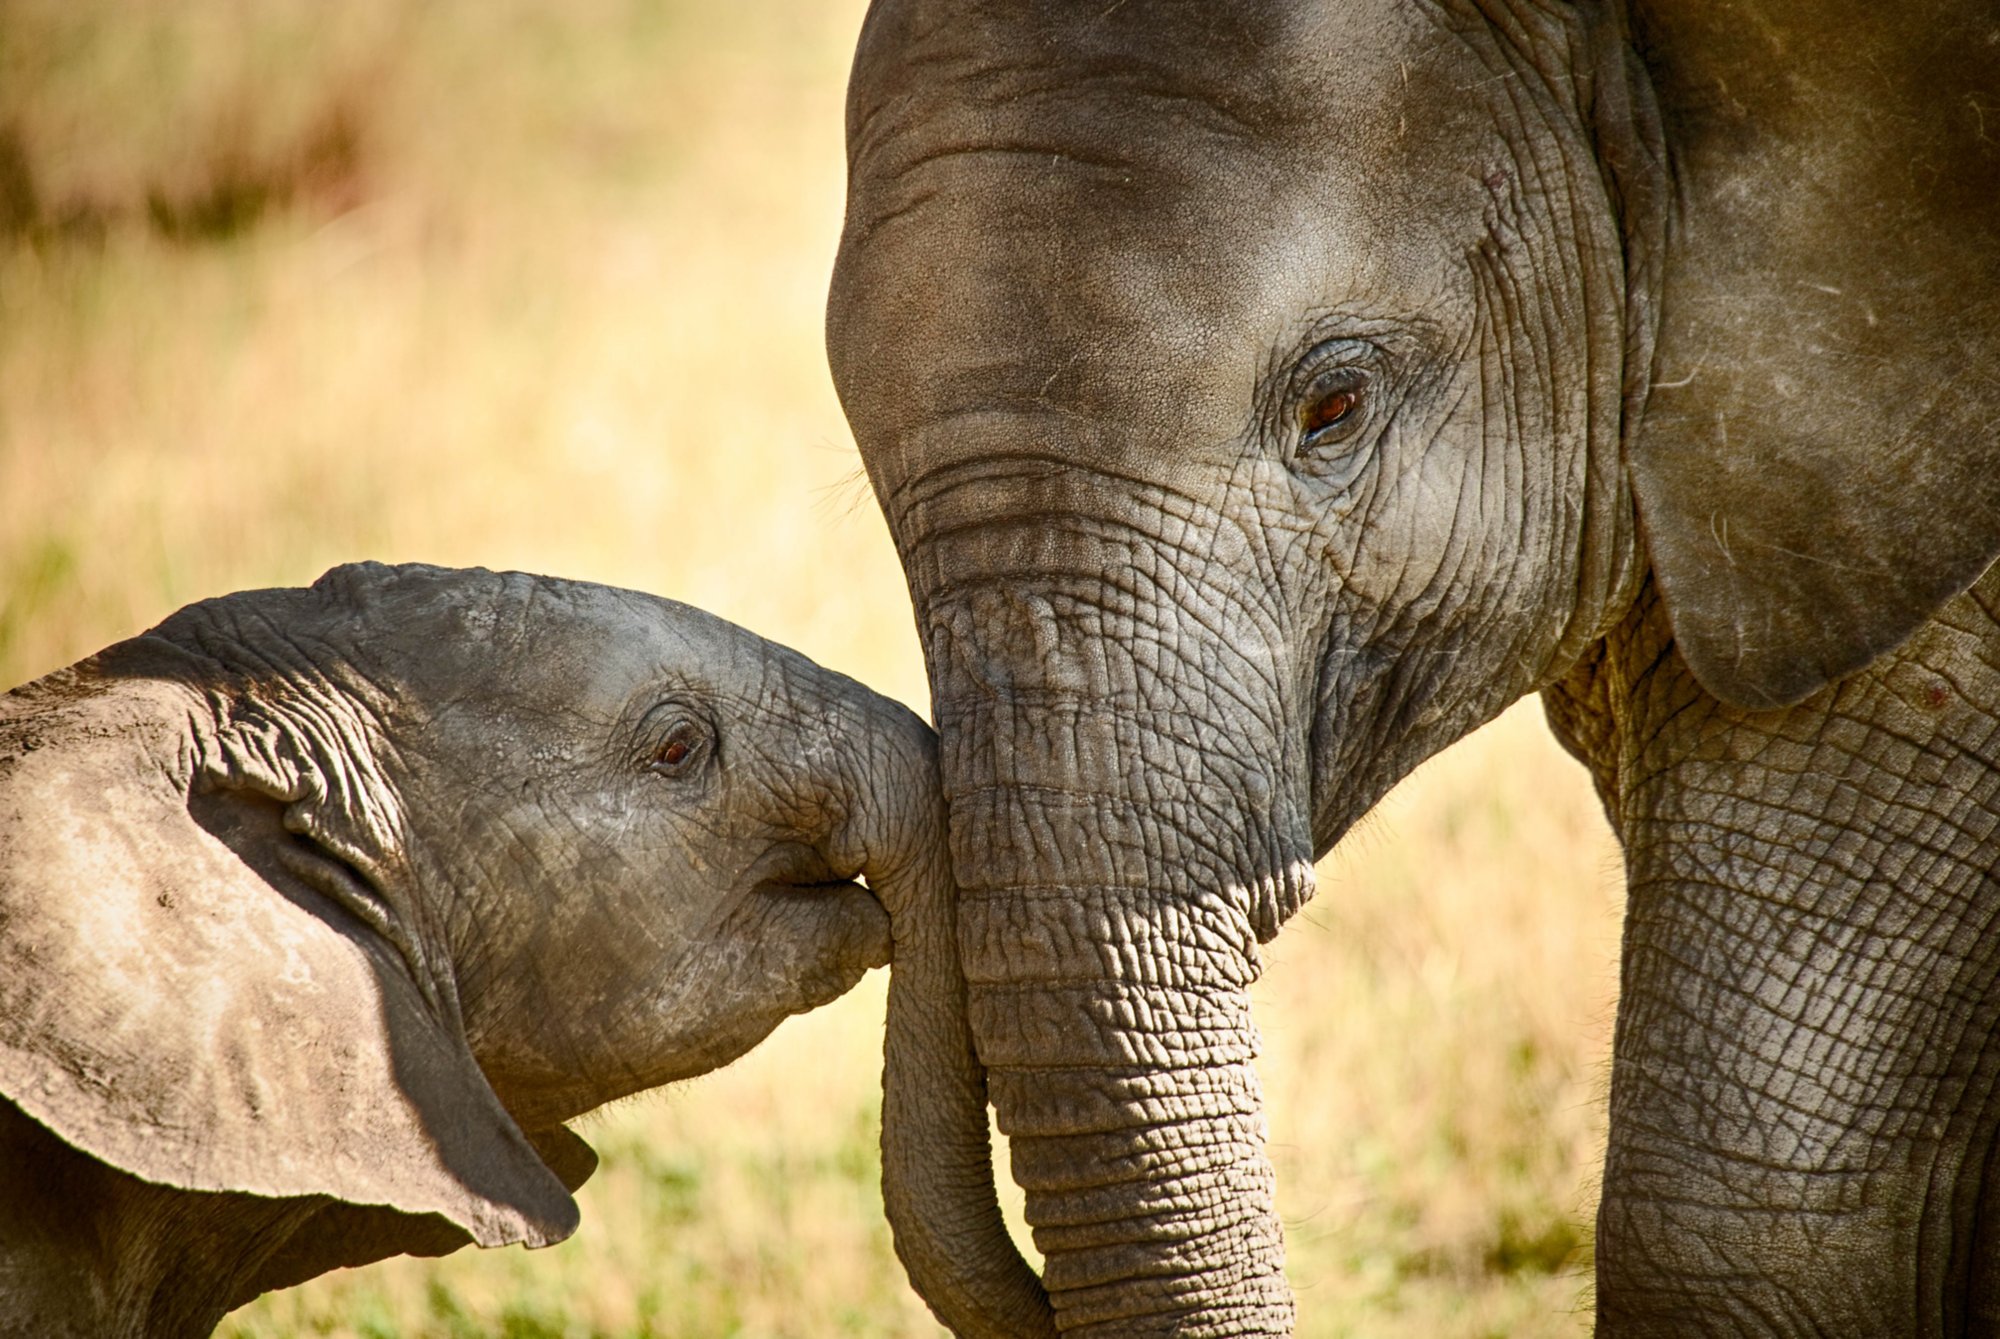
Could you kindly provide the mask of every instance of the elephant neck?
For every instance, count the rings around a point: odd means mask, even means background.
[[[1625,847],[1634,886],[1701,884],[1831,914],[1870,885],[1928,889],[1978,885],[1994,867],[1990,838],[2000,823],[2000,733],[1989,707],[2000,687],[2000,568],[1945,606],[1900,648],[1792,707],[1761,712],[1727,705],[1703,690],[1681,657],[1655,584],[1646,582],[1624,621],[1544,696],[1555,734],[1590,770],[1609,818]]]
[[[25,1332],[55,1336],[208,1333],[233,1308],[257,1295],[260,1276],[324,1203],[310,1198],[273,1199],[240,1194],[181,1191],[139,1180],[73,1148],[0,1099],[0,1275],[8,1278],[7,1316]]]
[[[1589,766],[1627,853],[1628,899],[1601,1233],[1609,1240],[1647,1239],[1643,1248],[1601,1251],[1600,1317],[1645,1314],[1655,1284],[1696,1300],[1713,1269],[1688,1248],[1698,1240],[1774,1290],[1769,1304],[1804,1329],[1899,1331],[1946,1274],[1961,1278],[1977,1267],[1969,1244],[1996,1227],[1981,1188],[2000,1124],[2000,895],[1993,876],[2000,839],[2000,726],[1988,707],[2000,694],[2000,578],[1990,574],[1883,659],[1786,710],[1752,711],[1727,706],[1702,690],[1676,650],[1664,610],[1649,586],[1624,624],[1546,698],[1556,732]],[[1790,1315],[1792,1302],[1822,1304],[1809,1288],[1784,1294],[1802,1261],[1850,1273],[1871,1310]],[[1716,1279],[1714,1321],[1726,1318],[1730,1284]]]

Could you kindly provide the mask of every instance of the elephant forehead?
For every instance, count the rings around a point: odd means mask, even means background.
[[[1400,233],[1421,225],[1441,176],[1477,182],[1485,176],[1495,125],[1529,118],[1510,86],[1524,79],[1526,52],[1501,41],[1478,18],[1407,0],[1226,4],[1125,0],[1104,8],[1070,3],[987,7],[958,0],[903,0],[875,7],[857,59],[849,107],[851,237],[891,223],[914,202],[969,177],[1011,224],[1076,226],[1075,194],[1089,194],[1107,229],[1146,232],[1209,221],[1217,209],[1281,214],[1294,196],[1355,232]],[[926,22],[885,18],[883,12],[922,11]]]
[[[519,573],[479,574],[492,579],[482,584],[439,580],[440,597],[421,609],[389,609],[375,619],[357,652],[369,670],[415,689],[417,702],[434,710],[456,703],[481,703],[487,713],[521,714],[538,719],[621,713],[636,691],[672,680],[696,688],[718,683],[752,685],[787,654],[745,630],[698,609],[640,592]]]
[[[1465,49],[1401,15],[1363,16],[1337,33],[1318,9],[1267,7],[1262,66],[1243,60],[1244,37],[1217,48],[1164,40],[1136,0],[1091,25],[1072,15],[1031,14],[1044,28],[995,19],[973,32],[922,30],[897,54],[867,54],[858,65],[848,226],[830,319],[837,374],[851,410],[874,425],[917,423],[972,410],[1033,410],[1065,405],[1145,424],[1182,439],[1190,432],[1240,433],[1246,401],[1271,352],[1329,308],[1374,316],[1435,315],[1464,288],[1463,256],[1483,228],[1493,120],[1444,93],[1469,81]]]
[[[1411,61],[1436,52],[1436,28],[1410,0],[1254,0],[1226,5],[1207,0],[1121,0],[1101,7],[1059,0],[995,3],[991,0],[876,0],[863,32],[850,87],[849,126],[858,149],[881,129],[900,136],[902,118],[929,119],[956,105],[976,116],[998,113],[1026,98],[1065,97],[1108,128],[1142,136],[1176,126],[1199,126],[1227,137],[1312,139],[1323,132],[1332,115],[1351,117],[1368,102],[1378,102]]]
[[[603,766],[606,750],[634,748],[641,720],[672,703],[692,710],[722,734],[728,757],[773,759],[789,771],[815,770],[823,779],[833,762],[868,747],[918,756],[926,746],[927,728],[905,708],[794,651],[701,609],[638,591],[530,576],[508,601],[470,604],[370,662],[384,680],[412,685],[414,702],[398,739],[400,751],[440,762],[448,782],[473,768],[554,776]]]
[[[893,705],[851,680],[823,668],[800,653],[699,608],[641,592],[544,579],[544,584],[566,601],[564,610],[536,632],[520,664],[505,667],[532,695],[554,704],[572,703],[610,712],[632,708],[635,697],[683,693],[713,705],[723,726],[752,724],[770,749],[783,752],[801,731],[823,734],[827,711],[838,701],[866,714],[893,713]]]

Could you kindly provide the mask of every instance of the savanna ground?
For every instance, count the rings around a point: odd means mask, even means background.
[[[824,370],[820,313],[842,205],[841,91],[862,0],[344,0],[8,0],[0,9],[0,687],[26,680],[150,624],[181,603],[236,588],[308,582],[331,563],[362,557],[523,568],[644,588],[707,606],[921,707],[926,695],[906,595]],[[1588,1330],[1588,1253],[1615,971],[1616,856],[1581,771],[1557,751],[1530,702],[1426,768],[1322,866],[1319,897],[1270,949],[1259,1001],[1272,1136],[1303,1336],[1570,1336]],[[875,1139],[883,985],[880,972],[840,1003],[793,1023],[729,1071],[585,1121],[605,1164],[581,1196],[584,1227],[562,1247],[386,1263],[264,1299],[231,1318],[231,1335],[896,1336],[938,1333],[902,1280],[879,1209]]]

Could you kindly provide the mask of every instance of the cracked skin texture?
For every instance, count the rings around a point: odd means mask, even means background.
[[[1979,713],[1999,707],[1979,582],[2000,539],[2000,19],[1985,0],[1542,3],[1538,0],[1129,0],[1112,5],[875,0],[850,85],[848,214],[827,315],[834,378],[907,573],[931,676],[974,1030],[1067,1334],[1279,1335],[1292,1328],[1246,1006],[1260,946],[1312,892],[1311,864],[1409,769],[1527,693],[1545,691],[1561,734],[1592,768],[1629,853],[1633,893],[1597,1265],[1602,1333],[1952,1334],[1988,1330],[1985,1171],[1997,1108],[1984,1075],[1990,749]]]
[[[1755,712],[1707,695],[1676,651],[1661,602],[1650,588],[1595,659],[1543,694],[1557,735],[1589,765],[1626,852],[1629,890],[1611,1108],[1615,1134],[1605,1174],[1599,1233],[1617,1248],[1599,1262],[1602,1332],[1660,1335],[1735,1329],[1748,1308],[1765,1334],[1979,1334],[2000,1322],[1991,1240],[1996,1210],[1986,1181],[2000,1119],[2000,882],[2000,572],[1990,572],[1894,651],[1790,708]]]
[[[966,1038],[930,733],[907,709],[702,611],[630,592],[513,573],[369,565],[335,569],[311,589],[246,592],[188,607],[148,633],[0,698],[0,1265],[0,1314],[10,1332],[80,1336],[202,1333],[257,1293],[391,1254],[562,1240],[578,1223],[571,1196],[597,1158],[563,1123],[608,1101],[726,1064],[790,1015],[833,999],[894,953],[885,1102],[900,1118],[884,1152],[885,1190],[898,1245],[937,1311],[969,1335],[1046,1330],[1045,1305],[993,1207],[982,1079]]]

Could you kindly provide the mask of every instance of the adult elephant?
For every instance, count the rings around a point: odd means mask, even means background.
[[[1973,587],[2000,545],[2000,21],[1989,0],[1635,0],[1627,7],[1539,0],[877,0],[864,27],[849,100],[851,194],[828,320],[834,375],[914,591],[940,730],[972,1021],[1063,1329],[1121,1335],[1283,1334],[1292,1323],[1259,1110],[1248,994],[1259,948],[1312,893],[1312,862],[1415,763],[1540,689],[1560,735],[1590,766],[1628,853],[1630,896],[1597,1258],[1602,1333],[1943,1334],[2000,1324],[2000,1188],[1986,1184],[2000,1118],[1995,860],[2000,577]]]

